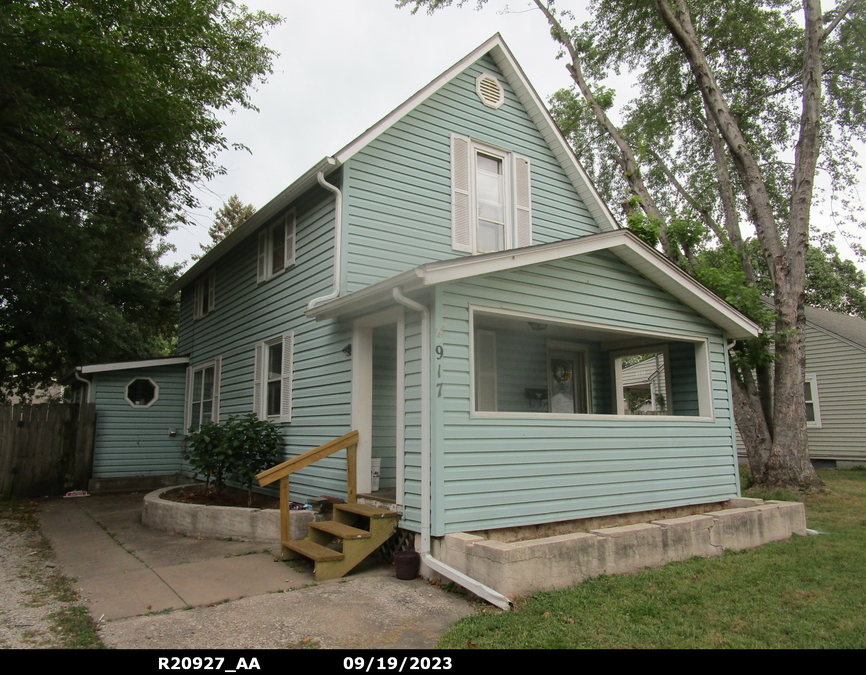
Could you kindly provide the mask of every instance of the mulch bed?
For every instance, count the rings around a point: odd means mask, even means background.
[[[226,486],[218,496],[213,485],[206,494],[204,484],[196,484],[167,491],[161,495],[162,499],[175,502],[203,505],[238,507],[248,507],[248,496],[246,491]],[[279,499],[254,492],[252,496],[252,508],[265,509],[280,509]]]

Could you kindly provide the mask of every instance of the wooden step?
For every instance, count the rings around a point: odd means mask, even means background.
[[[345,504],[335,504],[333,509],[350,513],[372,519],[377,518],[381,519],[388,518],[400,519],[400,514],[385,509],[358,503],[349,503]]]
[[[309,524],[310,528],[322,531],[345,540],[352,540],[356,539],[369,538],[372,534],[368,531],[356,528],[345,524],[332,521],[326,521],[322,522],[313,522]]]
[[[339,552],[304,539],[305,540],[291,540],[282,542],[283,547],[287,548],[300,554],[316,562],[321,562],[340,561],[344,559],[344,554]]]

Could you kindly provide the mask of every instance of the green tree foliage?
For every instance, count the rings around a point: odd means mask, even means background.
[[[216,211],[214,222],[208,230],[212,243],[199,245],[204,255],[221,241],[233,230],[253,215],[256,211],[255,205],[243,203],[237,195],[233,195]],[[202,255],[192,255],[193,259],[198,259]]]
[[[215,156],[228,146],[217,111],[252,106],[248,91],[269,72],[273,53],[261,44],[262,34],[279,19],[264,13],[252,13],[228,0],[206,0],[144,3],[131,0],[11,0],[0,5],[0,243],[0,390],[24,392],[73,365],[88,361],[148,357],[170,350],[177,314],[176,302],[161,295],[178,270],[160,265],[160,239],[187,208],[196,206],[193,184],[223,171]]]

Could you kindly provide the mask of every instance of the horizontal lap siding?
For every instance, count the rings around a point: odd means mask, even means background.
[[[174,474],[182,469],[183,409],[185,381],[185,366],[166,366],[161,368],[114,371],[93,374],[91,400],[97,405],[97,420],[94,444],[93,477],[100,478]],[[150,378],[159,388],[157,400],[148,408],[134,408],[125,399],[127,385],[137,378]],[[176,436],[170,436],[168,429],[176,429]]]
[[[253,235],[216,263],[215,308],[207,317],[192,321],[193,284],[183,290],[179,339],[179,354],[189,354],[192,367],[221,356],[220,420],[224,422],[230,416],[253,412],[253,386],[255,343],[272,339],[290,330],[294,331],[292,422],[280,425],[286,443],[284,457],[296,456],[351,430],[351,358],[340,352],[351,340],[351,327],[332,321],[315,322],[302,314],[309,300],[329,293],[333,289],[334,195],[316,187],[292,205],[297,211],[296,265],[260,284],[256,280],[258,236]],[[292,499],[302,500],[323,495],[345,496],[345,451],[294,474],[290,481]]]
[[[407,311],[405,328],[404,419],[404,512],[399,526],[419,533],[421,518],[421,458],[422,411],[421,362],[421,324],[418,313]]]
[[[474,64],[348,161],[346,195],[348,228],[347,233],[346,291],[354,291],[424,263],[466,255],[452,250],[450,140],[452,132],[531,158],[533,244],[538,244],[599,232],[598,227],[523,106],[508,85],[492,59],[486,57]],[[505,88],[505,103],[498,111],[483,106],[475,91],[475,78],[482,72],[495,74]]]
[[[818,428],[807,427],[810,457],[816,459],[847,461],[866,463],[866,352],[839,338],[807,324],[806,333],[806,374],[816,374],[818,399],[822,426]],[[741,457],[747,456],[740,436],[737,432],[738,451]]]
[[[737,494],[737,488],[723,332],[610,255],[597,254],[443,286],[437,296],[437,326],[446,326],[434,343],[443,347],[441,388],[434,386],[434,410],[442,428],[436,452],[436,492],[444,496],[434,522],[435,534],[534,524],[724,500]],[[593,323],[709,338],[715,420],[711,421],[610,418],[600,419],[540,419],[474,418],[470,417],[469,305]],[[609,368],[609,360],[592,359],[593,367]]]

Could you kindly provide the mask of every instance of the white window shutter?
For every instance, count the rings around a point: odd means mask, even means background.
[[[265,357],[265,350],[264,343],[257,343],[255,349],[254,380],[253,405],[254,411],[259,419],[265,419],[264,412],[262,392],[263,386],[263,373]]]
[[[214,365],[214,375],[212,411],[212,421],[218,424],[220,420],[220,390],[221,368],[221,357],[216,357]]]
[[[192,401],[192,371],[191,367],[187,367],[186,372],[185,395],[184,418],[184,426],[183,431],[185,435],[188,431],[190,426],[190,416]]]
[[[475,335],[475,379],[476,411],[497,411],[497,405],[496,348],[496,335],[494,331],[484,330],[476,330]]]
[[[257,272],[257,282],[261,282],[265,280],[267,275],[267,242],[269,234],[269,230],[267,228],[259,234],[258,245]]]
[[[215,306],[215,270],[212,270],[209,275],[208,280],[208,288],[209,302],[208,311],[212,311]]]
[[[531,198],[531,182],[530,159],[520,156],[514,156],[515,172],[515,248],[527,247],[532,245]]]
[[[471,143],[469,138],[451,134],[452,214],[452,249],[461,251],[472,252],[473,217],[471,205]]]
[[[285,261],[285,268],[295,263],[296,255],[296,213],[293,211],[286,216],[285,223],[285,245],[284,249]]]
[[[194,301],[193,318],[197,319],[202,317],[201,310],[203,297],[203,290],[202,281],[198,280],[195,285],[194,292]]]
[[[282,340],[282,357],[283,359],[281,372],[282,377],[280,408],[280,422],[290,422],[292,414],[292,387],[293,365],[293,331],[283,335]]]

